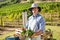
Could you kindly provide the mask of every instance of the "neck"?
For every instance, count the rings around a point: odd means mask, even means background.
[[[33,13],[33,16],[35,16],[39,13]]]

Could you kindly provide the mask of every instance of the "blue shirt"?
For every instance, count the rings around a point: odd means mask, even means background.
[[[35,15],[37,16],[33,16],[33,15],[28,18],[28,22],[26,24],[26,28],[29,29],[34,30],[32,31],[37,32],[37,30],[42,30],[44,33],[45,27],[45,21],[43,17],[39,14]]]

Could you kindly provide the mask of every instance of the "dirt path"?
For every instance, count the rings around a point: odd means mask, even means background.
[[[0,35],[3,35],[9,32],[11,32],[16,31],[14,30],[18,28],[11,28],[5,27],[4,29],[0,30]],[[0,26],[0,28],[1,28],[1,27]]]

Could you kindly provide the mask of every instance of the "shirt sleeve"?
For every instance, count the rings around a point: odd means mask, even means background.
[[[45,29],[45,20],[42,18],[44,17],[42,17],[39,22],[39,30],[42,30],[44,33]]]

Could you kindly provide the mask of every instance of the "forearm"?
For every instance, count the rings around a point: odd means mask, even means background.
[[[38,30],[38,31],[34,33],[31,37],[31,38],[36,37],[44,33],[43,32],[42,30]]]
[[[41,30],[39,30],[35,33],[38,35],[44,34],[43,33],[43,31]]]

